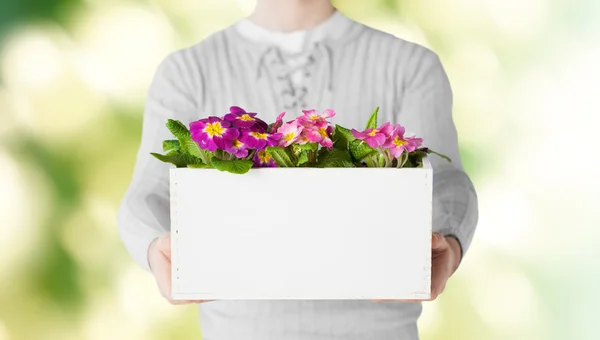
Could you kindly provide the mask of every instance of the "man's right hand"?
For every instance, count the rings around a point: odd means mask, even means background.
[[[171,244],[170,233],[165,233],[160,237],[153,240],[148,249],[148,259],[151,270],[156,280],[160,292],[165,299],[170,303],[174,305],[205,302],[210,300],[173,300],[171,293]]]

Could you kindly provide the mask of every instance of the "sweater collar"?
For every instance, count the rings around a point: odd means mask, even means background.
[[[269,30],[258,25],[247,19],[243,19],[237,22],[233,27],[239,35],[255,43],[267,45],[278,48],[287,54],[297,54],[305,51],[321,41],[328,40],[338,40],[351,28],[352,21],[337,10],[326,20],[317,26],[307,30],[301,30],[290,32],[282,32]]]

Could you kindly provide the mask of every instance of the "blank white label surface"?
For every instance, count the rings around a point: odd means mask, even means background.
[[[403,299],[430,298],[431,254],[432,171],[427,161],[422,169],[360,168],[287,168],[253,169],[245,175],[236,175],[211,169],[171,169],[171,212],[173,291],[173,299]]]

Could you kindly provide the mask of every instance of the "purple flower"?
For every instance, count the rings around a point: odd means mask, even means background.
[[[268,146],[276,146],[283,135],[279,133],[275,134],[269,134],[265,132],[248,130],[244,129],[241,133],[239,140],[244,143],[248,148],[260,150],[264,149]]]
[[[238,158],[243,158],[247,156],[248,152],[247,145],[246,145],[238,139],[237,138],[229,142],[225,150],[225,151],[236,156]]]
[[[262,131],[266,131],[268,127],[267,123],[256,117],[257,113],[253,113],[247,112],[243,109],[236,106],[232,106],[229,113],[224,116],[224,119],[230,122],[234,127],[249,128],[253,130]]]
[[[217,117],[210,117],[190,123],[190,130],[193,140],[197,142],[200,147],[205,150],[214,151],[218,148],[225,150],[227,148],[228,144],[239,136],[239,132],[236,128],[232,128],[230,122],[221,119]]]
[[[253,159],[255,167],[277,167],[277,165],[275,161],[274,161],[266,150],[260,150],[258,151],[257,151]]]

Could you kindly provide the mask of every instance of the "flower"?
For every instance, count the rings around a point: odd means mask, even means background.
[[[190,123],[190,130],[192,139],[197,142],[200,147],[205,150],[214,151],[218,148],[225,149],[230,142],[238,137],[239,133],[238,129],[231,127],[231,123],[216,117],[210,117]]]
[[[310,126],[304,128],[302,134],[311,142],[315,143],[319,143],[323,146],[329,149],[333,146],[333,142],[330,137],[333,130],[329,123],[323,120],[324,121],[319,121]]]
[[[287,112],[281,112],[277,117],[275,123],[273,123],[268,132],[271,133],[275,133],[283,124],[283,118],[286,113]]]
[[[415,150],[422,144],[423,140],[422,138],[410,137],[405,137],[405,128],[399,125],[396,125],[390,137],[382,147],[389,149],[390,153],[394,158],[398,158],[405,150],[409,153]]]
[[[279,147],[286,147],[297,141],[300,135],[303,130],[303,126],[301,126],[297,120],[295,120],[290,122],[283,125],[277,129],[277,133],[283,135],[279,142]]]
[[[274,134],[268,134],[267,132],[247,130],[246,129],[241,132],[240,141],[242,142],[252,149],[262,150],[268,146],[273,146],[277,145],[282,136],[280,133]]]
[[[266,150],[258,150],[255,155],[253,159],[256,168],[257,167],[277,167],[277,165],[275,161],[274,161]]]
[[[232,106],[229,113],[224,116],[224,119],[232,123],[233,127],[250,128],[254,130],[265,131],[267,130],[268,126],[265,122],[258,118],[256,118],[257,113],[250,113],[241,108],[236,106]]]
[[[392,135],[395,129],[401,127],[400,125],[392,125],[391,123],[387,122],[386,122],[379,128],[379,132],[383,134],[388,138],[390,138]]]
[[[224,119],[232,123],[233,126],[238,127],[248,128],[255,124],[256,118],[255,120],[256,113],[248,113],[244,110],[238,107],[230,107],[230,112],[224,116]]]
[[[364,140],[369,146],[373,148],[377,148],[385,143],[388,138],[385,133],[384,133],[378,129],[368,129],[364,131],[360,132],[354,129],[351,130],[351,131],[355,138],[360,140]],[[384,132],[387,132],[388,127],[384,125],[386,129]]]
[[[423,141],[423,139],[412,136],[412,137],[405,138],[408,143],[406,148],[407,150],[407,152],[412,152],[414,151],[422,145]]]
[[[225,150],[227,152],[234,155],[238,158],[243,158],[247,156],[248,154],[248,150],[246,145],[238,139],[237,138],[231,141],[230,141]]]
[[[310,123],[313,122],[319,122],[326,121],[328,117],[329,118],[330,118],[334,117],[336,113],[333,109],[327,109],[321,114],[320,114],[315,110],[302,110],[303,114],[303,116],[298,117],[298,120],[305,126]]]

